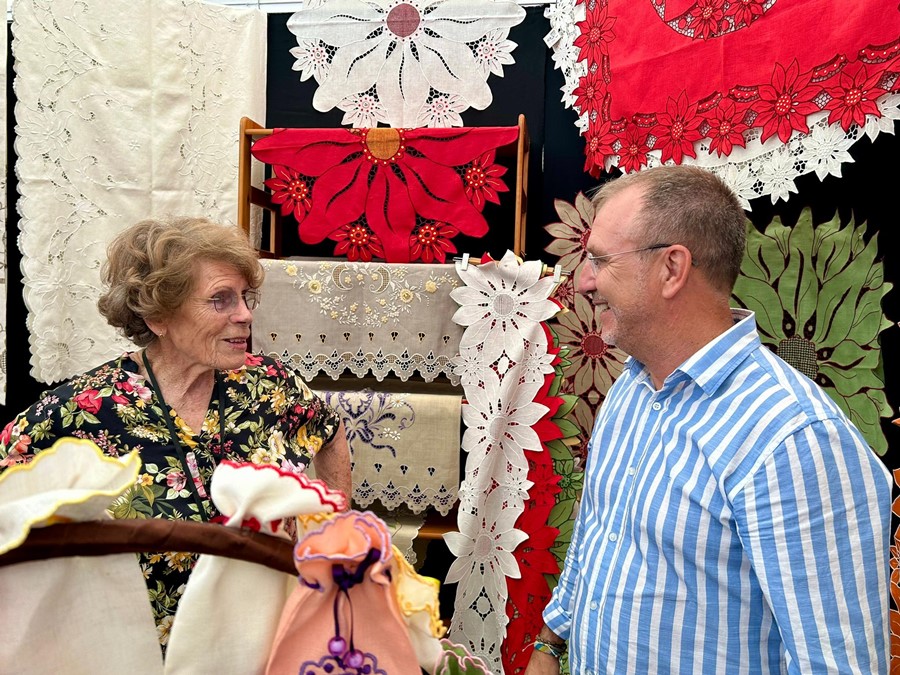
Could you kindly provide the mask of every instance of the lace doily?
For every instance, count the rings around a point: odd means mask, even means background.
[[[353,500],[358,507],[365,508],[377,500],[389,510],[403,505],[416,515],[431,506],[445,516],[456,502],[459,482],[460,418],[461,395],[445,395],[378,392],[368,389],[356,391],[324,391],[319,393],[328,405],[337,411],[343,421],[352,456]]]
[[[405,380],[417,373],[428,382],[444,374],[454,383],[458,383],[451,360],[457,353],[463,330],[450,319],[456,306],[450,294],[461,283],[452,265],[422,264],[413,265],[309,260],[263,260],[266,276],[262,289],[262,300],[254,316],[253,335],[254,349],[293,363],[308,379],[323,373],[335,379],[348,370],[359,377],[372,373],[380,381],[390,372]]]
[[[0,159],[0,405],[6,405],[7,368],[6,330],[7,282],[6,228],[7,210],[7,173],[6,152]],[[0,65],[0,91],[6,92],[7,74],[7,32],[4,28],[0,37],[0,51],[3,61]],[[0,110],[0,142],[3,148],[7,146],[6,127],[6,104]],[[7,0],[0,0],[0,9],[5,17]]]
[[[506,170],[494,163],[496,148],[513,143],[518,137],[518,127],[480,127],[463,129],[278,129],[253,143],[252,156],[275,167],[275,177],[265,182],[273,191],[273,202],[281,204],[282,214],[292,213],[298,222],[299,237],[306,243],[317,244],[327,238],[336,242],[335,255],[365,261],[380,257],[390,262],[442,262],[457,249],[450,240],[458,234],[479,237],[486,235],[489,226],[482,213],[486,201],[499,202],[497,192],[508,189],[500,178]]]
[[[514,526],[524,510],[529,488],[527,454],[543,451],[537,427],[550,410],[546,405],[535,402],[548,374],[553,372],[554,355],[549,352],[548,335],[543,323],[557,313],[560,305],[548,299],[556,284],[551,277],[542,278],[543,266],[538,260],[522,263],[509,251],[499,262],[484,259],[481,265],[456,268],[465,285],[450,294],[460,305],[453,320],[466,327],[461,342],[456,372],[461,375],[466,402],[461,411],[466,428],[461,446],[468,453],[460,495],[458,532],[446,533],[445,541],[456,558],[447,573],[446,583],[458,583],[451,633],[487,661],[493,672],[502,672],[501,647],[509,621],[506,612],[508,596],[507,578],[522,577],[513,552],[529,535]]]
[[[161,0],[140,4],[94,0],[16,0],[13,27],[13,48],[16,60],[16,140],[23,277],[33,376],[41,382],[60,381],[115,356],[128,346],[99,315],[95,304],[100,294],[99,271],[109,240],[121,229],[141,219],[173,213],[204,216],[230,223],[236,218],[238,122],[242,115],[264,116],[265,13],[233,9],[191,0]],[[222,49],[222,44],[241,44],[241,50]]]
[[[697,164],[716,172],[734,188],[747,209],[752,198],[769,195],[774,202],[796,191],[795,178],[814,171],[820,179],[829,174],[840,176],[841,163],[854,161],[846,150],[864,133],[872,140],[883,130],[893,134],[894,120],[900,119],[897,58],[900,53],[900,12],[886,0],[842,6],[839,12],[823,14],[810,2],[776,4],[775,0],[700,0],[681,13],[666,8],[666,1],[632,3],[625,0],[564,0],[544,10],[552,26],[545,40],[565,78],[562,101],[579,113],[577,125],[586,138],[586,170],[595,175],[615,167],[629,172],[665,163]],[[769,61],[757,58],[760,30],[771,35]],[[720,58],[727,47],[730,59]],[[806,34],[815,29],[822,31],[819,35]]]
[[[460,114],[470,107],[483,111],[493,100],[487,81],[490,74],[503,76],[503,66],[514,64],[511,53],[517,44],[507,39],[509,29],[524,20],[525,10],[510,0],[446,0],[438,4],[417,0],[403,2],[348,0],[314,0],[289,18],[288,27],[297,38],[299,45],[291,50],[302,81],[314,78],[318,83],[312,106],[324,113],[336,107],[346,112],[341,123],[358,127],[377,127],[379,122],[391,127],[463,127]]]

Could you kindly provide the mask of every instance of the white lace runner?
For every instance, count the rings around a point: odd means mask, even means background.
[[[227,224],[236,222],[238,124],[242,115],[264,118],[266,22],[263,12],[232,9],[192,0],[16,0],[13,25],[16,66],[16,139],[23,279],[31,350],[32,376],[43,382],[59,381],[113,357],[129,344],[109,327],[95,308],[100,291],[99,272],[109,240],[124,227],[144,218],[172,214],[206,216]]]
[[[491,73],[503,77],[503,66],[514,64],[511,53],[517,44],[507,39],[509,29],[524,20],[525,10],[515,2],[508,0],[444,0],[438,3],[416,0],[397,3],[387,0],[313,0],[289,19],[288,27],[297,38],[299,45],[291,50],[302,81],[314,78],[319,84],[312,103],[322,113],[337,107],[345,112],[342,123],[358,127],[376,127],[380,121],[392,127],[463,127],[460,114],[469,108],[485,109],[493,99],[487,80]]]
[[[522,512],[531,482],[527,480],[528,465],[525,452],[541,452],[541,442],[533,427],[548,411],[546,406],[533,402],[548,372],[552,370],[545,327],[541,324],[556,315],[560,306],[548,299],[556,284],[551,277],[542,278],[544,266],[540,261],[521,262],[509,251],[500,261],[456,268],[465,285],[451,294],[460,306],[453,319],[466,327],[460,345],[457,373],[461,375],[466,403],[461,411],[465,425],[462,447],[468,453],[460,495],[458,532],[445,534],[447,545],[456,558],[449,570],[445,582],[458,584],[451,630],[454,640],[462,643],[487,661],[493,673],[502,673],[500,648],[506,633],[507,578],[521,578],[513,552],[527,536],[513,526]]]
[[[814,172],[821,181],[828,175],[840,177],[842,164],[855,161],[847,150],[864,135],[873,141],[881,132],[894,133],[894,124],[900,117],[900,93],[886,93],[875,100],[881,116],[867,115],[863,126],[854,124],[845,132],[839,120],[828,125],[828,111],[811,114],[805,119],[810,132],[793,131],[787,143],[782,143],[776,135],[760,143],[762,128],[751,128],[743,133],[747,147],[735,146],[729,154],[721,156],[710,150],[711,139],[703,138],[693,143],[696,159],[684,154],[680,163],[705,167],[723,178],[737,194],[745,209],[750,210],[749,200],[769,195],[773,204],[779,200],[787,200],[791,193],[797,193],[795,178]],[[551,49],[554,66],[563,72],[562,100],[566,107],[574,107],[578,115],[576,125],[582,134],[589,129],[590,110],[581,111],[575,106],[575,89],[579,87],[579,81],[588,74],[587,59],[579,60],[580,49],[574,43],[581,33],[577,24],[586,20],[586,3],[573,0],[558,0],[545,8],[545,16],[550,20],[551,30],[543,40]],[[660,149],[648,152],[646,169],[662,164]],[[606,158],[605,167],[607,171],[619,165],[618,155]],[[886,85],[889,89],[896,80],[896,72]]]
[[[417,515],[430,507],[446,516],[457,499],[459,481],[461,408],[461,395],[443,394],[388,393],[364,389],[357,391],[318,391],[320,395],[342,418],[352,456],[353,500],[356,507],[365,508],[377,500],[386,508],[393,509],[404,506]]]
[[[6,102],[0,108],[0,147],[4,148],[0,161],[0,405],[6,405],[7,372],[6,324],[7,288],[6,222],[7,216],[7,168],[6,157],[7,137]],[[7,58],[8,50],[6,25],[5,21],[0,36],[0,57],[2,61],[0,65],[0,94],[6,97],[7,73]],[[0,0],[0,9],[5,18],[7,4],[7,0]]]
[[[323,373],[335,379],[347,371],[361,377],[371,373],[379,380],[392,373],[405,381],[417,373],[428,383],[442,374],[458,384],[451,360],[457,354],[462,330],[451,318],[456,306],[449,293],[461,284],[453,265],[346,262],[331,260],[262,260],[266,273],[260,306],[255,312],[253,330],[253,351],[277,357],[294,365],[309,379]]]

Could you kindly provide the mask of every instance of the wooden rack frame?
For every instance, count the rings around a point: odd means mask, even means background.
[[[240,120],[239,143],[238,225],[249,235],[251,205],[259,206],[271,212],[272,222],[267,243],[260,244],[260,257],[273,258],[282,258],[282,232],[283,220],[278,205],[273,204],[270,193],[251,185],[251,167],[252,159],[251,150],[253,139],[271,135],[274,129],[265,128],[250,118],[244,117]],[[519,130],[516,145],[516,167],[515,208],[513,250],[515,254],[524,257],[528,185],[528,171],[530,152],[530,141],[524,115],[519,114],[517,124]]]

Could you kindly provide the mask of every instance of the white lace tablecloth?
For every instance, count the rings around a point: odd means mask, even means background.
[[[431,507],[446,516],[457,499],[460,475],[461,395],[445,394],[393,393],[363,389],[358,391],[321,391],[317,392],[342,417],[352,455],[353,500],[356,505],[365,508],[377,500],[389,510],[404,505],[416,515]]]
[[[7,172],[6,155],[5,151],[0,159],[0,405],[5,405],[6,401],[6,296],[7,292],[6,277],[6,234],[7,194]],[[5,28],[0,35],[0,54],[2,58],[0,65],[0,92],[4,92],[5,97],[7,79],[6,70],[8,45],[7,44],[7,32]],[[6,104],[0,107],[0,147],[7,147],[6,124]],[[7,0],[0,0],[0,9],[5,17],[7,4]]]
[[[194,0],[15,0],[12,45],[16,60],[16,140],[23,281],[31,352],[32,376],[45,383],[60,381],[114,357],[129,346],[100,316],[95,304],[101,292],[99,274],[109,240],[137,220],[169,214],[203,216],[225,223],[237,221],[238,131],[241,115],[264,119],[265,106],[266,15],[262,11],[228,8]]]
[[[306,260],[262,260],[266,273],[260,305],[254,314],[253,347],[255,352],[277,357],[296,366],[309,379],[323,373],[335,379],[348,370],[361,378],[371,372],[379,381],[391,372],[404,381],[418,373],[427,383],[444,374],[454,383],[458,382],[451,360],[458,352],[462,328],[451,320],[458,306],[449,293],[461,284],[453,264],[401,264]]]

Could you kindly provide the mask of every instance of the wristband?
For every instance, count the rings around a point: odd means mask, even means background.
[[[547,654],[560,661],[566,652],[566,644],[553,644],[541,641],[540,639],[534,641],[533,646],[535,651],[539,651]]]

